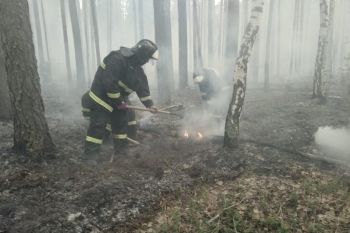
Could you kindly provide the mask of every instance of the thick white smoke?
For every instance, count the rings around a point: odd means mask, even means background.
[[[330,127],[326,126],[328,127],[320,127],[316,133],[315,134],[315,142],[329,155],[333,157],[340,156],[345,157],[350,159],[350,128],[336,128]]]

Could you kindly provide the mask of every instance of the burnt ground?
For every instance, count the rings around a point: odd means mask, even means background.
[[[51,132],[57,147],[56,157],[40,163],[29,161],[24,155],[16,155],[11,152],[12,128],[10,123],[3,122],[0,126],[0,232],[18,233],[23,232],[129,232],[138,231],[143,223],[151,221],[162,208],[162,203],[177,199],[183,193],[201,186],[239,179],[247,174],[253,174],[258,177],[282,177],[286,179],[301,179],[294,167],[302,168],[303,171],[318,171],[349,180],[350,172],[349,158],[344,158],[340,161],[327,160],[322,151],[315,145],[313,136],[319,126],[328,126],[341,127],[349,125],[350,109],[349,97],[339,92],[333,93],[326,104],[322,105],[311,99],[309,90],[286,90],[276,88],[265,94],[261,89],[249,89],[241,126],[242,139],[238,150],[222,150],[221,137],[206,137],[205,131],[203,140],[183,138],[182,120],[175,116],[158,115],[149,117],[144,122],[138,138],[142,145],[130,148],[129,154],[116,157],[112,164],[108,162],[113,150],[112,142],[104,144],[98,165],[90,165],[80,161],[87,124],[82,118],[75,104],[67,104],[65,100],[45,94],[47,116]],[[199,107],[196,91],[189,89],[178,101],[184,103],[186,112]],[[349,232],[350,221],[342,224],[340,232]]]

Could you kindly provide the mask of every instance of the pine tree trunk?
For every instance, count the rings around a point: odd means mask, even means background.
[[[302,74],[301,66],[304,55],[304,36],[303,38],[304,32],[304,11],[305,1],[301,1],[299,2],[298,19],[298,34],[297,32],[298,38],[297,42],[298,41],[297,45],[298,51],[298,56],[296,57],[296,61],[295,68],[297,72],[298,75]]]
[[[180,89],[185,87],[188,86],[188,54],[187,33],[187,11],[186,0],[178,0],[178,17],[179,23],[178,21],[179,27],[179,87]]]
[[[63,38],[64,42],[65,54],[65,60],[67,71],[67,77],[70,82],[72,81],[72,74],[70,56],[68,40],[68,36],[66,20],[65,1],[66,0],[60,0],[61,17],[62,23]]]
[[[334,24],[334,18],[335,4],[335,0],[330,0],[329,13],[329,25],[327,39],[327,43],[326,48],[327,52],[326,61],[326,75],[327,79],[331,80],[332,79],[333,69],[333,59],[334,61],[333,52],[333,44]],[[326,86],[329,87],[329,86],[330,85]]]
[[[37,48],[38,56],[38,63],[39,69],[44,63],[44,47],[43,43],[41,27],[40,20],[40,15],[39,11],[38,0],[34,0],[33,2],[32,0],[33,6],[34,20],[36,35]]]
[[[207,18],[208,26],[208,55],[209,59],[208,60],[208,64],[213,63],[214,59],[214,31],[215,13],[215,0],[208,0],[208,20]]]
[[[224,146],[233,148],[238,146],[239,132],[239,122],[241,113],[243,106],[246,93],[247,73],[247,65],[259,28],[260,18],[262,14],[263,8],[263,0],[253,0],[251,16],[248,24],[245,31],[238,56],[235,63],[233,75],[234,84],[233,85],[233,93],[229,107],[225,125],[225,129]]]
[[[158,91],[159,93],[158,98],[160,102],[165,103],[171,103],[171,95],[173,79],[173,69],[172,46],[171,30],[170,11],[170,0],[153,0],[154,13],[155,31],[155,40],[159,50],[159,54],[161,54],[161,58],[159,60],[157,64],[158,86]]]
[[[266,48],[265,66],[264,85],[264,90],[267,91],[270,89],[270,78],[271,76],[270,69],[271,55],[270,57],[271,51],[271,46],[272,22],[273,17],[274,1],[276,0],[270,0],[269,4],[268,21],[267,29]]]
[[[222,0],[220,1],[219,22],[219,26],[220,24],[218,35],[217,52],[217,57],[220,64],[223,58],[223,52],[222,54],[223,48],[223,36],[224,26],[223,28],[224,22],[224,9],[225,4],[224,0]]]
[[[112,0],[108,0],[107,3],[108,4],[107,11],[107,48],[108,54],[111,51],[112,47],[112,13],[113,15],[112,8]]]
[[[193,49],[194,49],[193,53],[194,57],[193,55],[194,62],[193,60],[194,67],[194,71],[195,73],[199,73],[202,71],[203,67],[202,47],[201,43],[200,30],[200,26],[199,17],[198,13],[197,4],[196,0],[194,0],[193,3]]]
[[[237,55],[238,46],[239,34],[239,3],[240,5],[239,0],[230,0],[229,2],[228,0],[228,5],[226,23],[226,31],[225,56],[225,69],[224,76],[226,80],[229,80],[232,74],[233,70],[232,61],[234,61]]]
[[[138,21],[139,23],[138,19],[138,15],[137,4],[136,0],[133,0],[132,3],[133,19],[134,35],[135,39],[135,43],[136,43],[143,38],[139,38],[139,31],[138,26],[139,28]]]
[[[280,76],[281,72],[280,62],[281,46],[281,22],[280,18],[281,12],[281,0],[277,0],[277,5],[276,9],[277,9],[276,15],[277,20],[276,45],[276,73],[278,77]]]
[[[144,14],[143,10],[144,12],[143,1],[145,0],[138,0],[138,18],[139,22],[138,20],[139,30],[139,38],[143,38],[145,37],[144,28]]]
[[[293,20],[293,30],[291,48],[291,58],[289,66],[289,76],[294,76],[296,72],[296,64],[295,59],[296,61],[296,55],[295,55],[297,50],[296,43],[298,36],[298,18],[299,10],[300,0],[296,0],[295,3],[294,15]],[[292,77],[287,77],[290,78]]]
[[[52,79],[50,58],[49,46],[48,41],[47,30],[46,21],[45,12],[43,4],[43,0],[40,1],[41,8],[42,18],[44,37],[45,41],[46,55],[47,60],[45,61],[44,66],[44,74],[46,79],[50,80]]]
[[[92,70],[91,67],[94,67],[95,70],[95,66],[91,66],[91,53],[93,53],[91,47],[91,39],[89,35],[90,35],[90,28],[91,23],[90,20],[90,14],[89,1],[84,1],[82,2],[83,14],[84,32],[85,46],[86,53],[86,57],[85,62],[86,60],[87,73],[87,77],[88,87],[91,82],[92,76],[91,78],[91,74]],[[108,46],[110,46],[109,43]]]
[[[7,73],[10,96],[13,111],[14,133],[14,150],[25,153],[35,159],[43,158],[48,153],[52,151],[54,147],[49,131],[44,114],[44,107],[42,99],[33,42],[29,14],[29,10],[27,0],[2,0],[0,3],[0,26],[2,34],[2,40],[1,42],[5,56],[5,65]]]
[[[75,53],[76,68],[77,82],[77,87],[82,88],[86,87],[85,82],[85,72],[82,47],[81,33],[78,18],[78,13],[77,9],[76,2],[75,0],[69,0],[69,7],[71,19],[71,23],[73,32],[74,45]]]
[[[314,98],[318,98],[322,101],[324,101],[326,97],[325,94],[326,81],[325,78],[325,66],[326,48],[327,44],[328,26],[328,12],[327,8],[328,8],[326,0],[320,0],[320,26],[318,46],[315,69],[313,85],[313,96]]]
[[[4,54],[2,50],[1,41],[1,37],[0,39],[0,91],[0,120],[10,120],[11,116],[11,109],[10,98],[7,80],[7,76],[5,68]]]
[[[91,13],[92,17],[93,29],[94,35],[95,47],[96,51],[96,55],[97,63],[95,64],[99,65],[101,61],[100,53],[99,38],[98,25],[97,20],[97,16],[96,9],[95,0],[90,0]]]

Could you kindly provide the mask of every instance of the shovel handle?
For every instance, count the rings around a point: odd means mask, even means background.
[[[135,106],[132,106],[128,105],[127,108],[130,109],[141,111],[153,112],[152,111],[152,110],[148,108],[139,107]],[[158,113],[171,114],[171,112],[162,110],[159,110],[157,111]]]

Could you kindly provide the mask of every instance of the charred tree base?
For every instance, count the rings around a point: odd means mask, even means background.
[[[327,97],[325,96],[319,96],[315,94],[313,94],[312,97],[312,99],[318,99],[318,104],[326,104],[327,100]]]
[[[229,137],[227,133],[225,133],[224,140],[224,148],[229,148],[234,149],[239,147],[239,138],[237,137]]]

